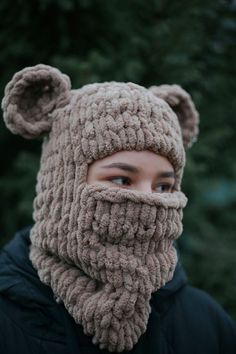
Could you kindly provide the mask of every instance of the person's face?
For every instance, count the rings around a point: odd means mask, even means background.
[[[169,161],[164,157],[147,150],[143,151],[121,151],[102,159],[95,161],[89,165],[87,177],[87,183],[90,184],[97,183],[109,187],[117,187],[125,189],[156,193],[173,192],[175,181],[175,175],[173,167]]]

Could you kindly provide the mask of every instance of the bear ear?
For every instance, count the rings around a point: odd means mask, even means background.
[[[199,131],[199,115],[193,102],[190,95],[181,87],[178,85],[162,85],[158,86],[153,86],[148,89],[156,96],[165,100],[176,114],[178,118],[182,132],[183,141],[185,149],[190,148],[197,138]]]
[[[70,88],[71,86],[69,77],[63,74],[57,69],[46,65],[40,64],[33,67],[28,67],[16,73],[7,85],[5,89],[5,95],[2,101],[3,117],[7,127],[15,134],[18,134],[28,139],[35,138],[50,131],[51,127],[51,114],[54,109],[62,107],[69,103],[70,97]]]

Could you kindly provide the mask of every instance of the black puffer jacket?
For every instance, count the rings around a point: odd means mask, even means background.
[[[73,319],[67,312],[62,304],[57,304],[54,300],[52,292],[50,288],[41,283],[28,258],[29,236],[29,228],[17,234],[11,242],[1,250],[0,255],[0,354],[82,354],[109,353],[104,350],[100,350],[92,344],[91,337],[85,336],[81,326],[76,324]],[[150,315],[146,333],[140,337],[139,341],[130,353],[161,354],[236,354],[236,325],[228,316],[219,305],[203,292],[187,285],[186,277],[180,265],[178,265],[173,279],[164,287],[153,294],[151,302],[152,310]]]

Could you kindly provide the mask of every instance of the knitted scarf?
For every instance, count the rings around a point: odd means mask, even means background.
[[[41,281],[51,287],[57,300],[63,302],[70,315],[74,318],[75,322],[82,324],[85,334],[93,336],[93,343],[99,345],[100,349],[106,348],[111,352],[120,352],[132,349],[146,329],[150,312],[150,295],[172,278],[177,260],[176,252],[172,242],[182,233],[182,210],[186,204],[186,198],[182,192],[164,193],[146,193],[115,188],[108,188],[99,184],[89,185],[83,183],[78,189],[73,211],[67,221],[67,227],[60,229],[54,219],[45,223],[36,221],[31,233],[31,243],[30,258],[39,275]]]

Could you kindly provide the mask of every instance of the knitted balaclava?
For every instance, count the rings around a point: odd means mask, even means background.
[[[177,259],[173,242],[182,232],[182,210],[186,203],[186,196],[179,190],[185,161],[185,148],[190,146],[198,131],[198,115],[189,95],[177,85],[153,87],[148,90],[136,84],[111,82],[87,85],[77,90],[70,90],[70,79],[56,69],[45,65],[38,65],[18,72],[6,87],[5,94],[2,105],[6,124],[13,133],[32,138],[44,135],[40,168],[37,179],[36,196],[34,203],[34,225],[31,231],[31,241],[30,258],[39,275],[41,281],[51,287],[57,301],[62,301],[70,314],[76,322],[82,325],[85,333],[93,337],[93,343],[109,350],[119,352],[132,349],[146,329],[150,311],[150,295],[172,278]],[[176,176],[175,189],[173,193],[146,193],[122,189],[115,187],[110,188],[96,184],[87,185],[86,178],[89,164],[96,160],[100,159],[122,150],[150,150],[167,158],[173,166]]]

